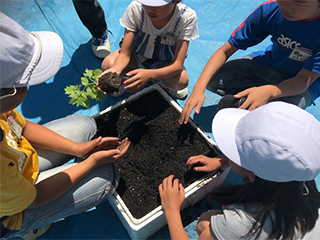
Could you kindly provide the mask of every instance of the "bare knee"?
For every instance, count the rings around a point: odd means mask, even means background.
[[[189,78],[186,70],[184,69],[183,68],[182,72],[176,75],[169,78],[166,78],[162,80],[166,86],[176,89],[180,90],[185,88],[187,87],[189,82]]]
[[[196,230],[199,235],[206,229],[209,228],[211,228],[211,217],[212,215],[221,214],[222,212],[222,210],[210,210],[202,214],[199,218],[198,222],[196,226]]]
[[[104,70],[108,69],[114,65],[115,60],[119,54],[119,50],[117,50],[115,51],[110,54],[105,58],[104,59],[101,65],[101,68],[104,72]]]

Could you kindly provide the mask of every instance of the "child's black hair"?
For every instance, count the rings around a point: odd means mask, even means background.
[[[226,186],[222,186],[218,188],[211,193],[211,197],[221,205],[238,204],[242,204],[261,203],[263,207],[256,212],[259,217],[253,226],[244,237],[248,237],[256,233],[257,233],[256,238],[260,235],[267,218],[271,217],[271,213],[274,212],[275,218],[271,220],[273,222],[271,235],[269,235],[269,239],[293,239],[296,232],[300,233],[301,237],[313,229],[318,218],[318,210],[320,207],[320,194],[316,187],[315,180],[304,182],[309,190],[309,195],[303,195],[303,183],[294,181],[283,183],[267,181],[260,178],[256,177],[255,181],[246,183],[242,185]]]

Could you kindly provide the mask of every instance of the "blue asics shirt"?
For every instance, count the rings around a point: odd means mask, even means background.
[[[272,44],[267,47],[265,51],[257,51],[250,54],[256,58],[292,78],[303,68],[320,74],[320,17],[313,19],[302,21],[289,21],[284,18],[280,9],[277,4],[276,0],[270,0],[263,3],[254,10],[245,20],[232,34],[229,39],[230,43],[237,48],[244,50],[261,42],[267,37],[271,35]],[[320,77],[308,88],[314,100],[320,96]]]

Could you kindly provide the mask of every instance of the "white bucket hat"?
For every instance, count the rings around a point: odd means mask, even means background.
[[[135,0],[137,1],[144,5],[152,7],[158,7],[166,5],[170,3],[171,2],[173,1],[171,0]]]
[[[0,88],[23,87],[39,84],[53,77],[60,68],[63,56],[63,44],[61,38],[56,33],[47,31],[35,32],[31,33],[26,30],[16,22],[1,12],[0,13],[0,77]]]
[[[320,173],[320,123],[314,116],[302,109],[294,105],[282,102],[272,102],[256,109],[251,112],[247,110],[230,108],[221,110],[216,114],[212,124],[213,135],[216,142],[221,151],[232,161],[238,165],[252,172],[259,177],[263,179],[276,182],[305,181],[313,180]]]

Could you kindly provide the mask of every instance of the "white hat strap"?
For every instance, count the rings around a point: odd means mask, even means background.
[[[33,62],[31,66],[28,66],[28,72],[22,80],[18,82],[21,84],[24,84],[28,82],[30,79],[30,77],[35,68],[38,64],[41,58],[42,50],[42,42],[39,36],[36,32],[30,32],[38,41],[38,49],[35,49],[35,54],[36,52],[35,59],[33,56]]]

